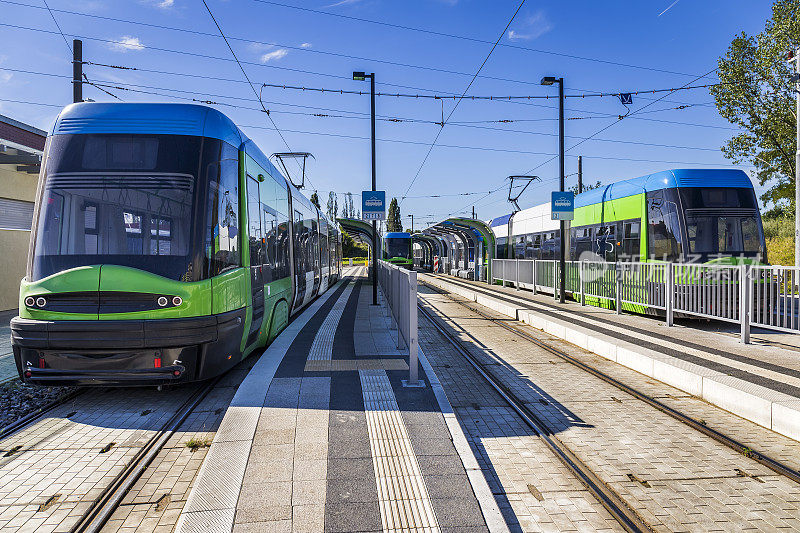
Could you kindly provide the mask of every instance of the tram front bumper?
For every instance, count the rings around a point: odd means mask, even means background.
[[[235,339],[243,321],[243,309],[219,315],[173,319],[76,321],[53,321],[35,320],[16,317],[11,321],[12,345],[19,375],[23,381],[47,385],[150,385],[192,381],[206,378],[215,364],[205,354],[218,351],[209,348],[231,343],[227,339]]]

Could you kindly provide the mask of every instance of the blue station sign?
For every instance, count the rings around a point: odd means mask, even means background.
[[[386,195],[385,191],[362,191],[362,220],[367,221],[374,221],[385,220],[386,216]]]
[[[571,191],[566,191],[562,192],[558,191],[553,191],[551,199],[551,220],[574,220],[574,193]]]

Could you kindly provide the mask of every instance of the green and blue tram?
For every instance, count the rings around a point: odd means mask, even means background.
[[[750,179],[743,171],[716,169],[680,169],[660,172],[638,178],[617,182],[576,195],[574,217],[568,224],[567,247],[569,260],[630,261],[665,261],[711,264],[767,263],[766,248],[756,196]],[[549,202],[494,219],[490,223],[497,240],[496,257],[526,259],[558,259],[560,255],[560,221],[552,221]]]
[[[382,255],[384,260],[390,263],[409,269],[413,269],[413,247],[410,233],[404,232],[387,232],[383,237],[383,246]]]
[[[47,140],[37,194],[26,277],[21,281],[18,316],[11,323],[14,358],[22,380],[39,384],[156,385],[202,380],[222,373],[275,338],[293,316],[335,283],[341,274],[341,232],[285,178],[226,115],[206,106],[181,104],[81,103],[67,106],[57,118]]]

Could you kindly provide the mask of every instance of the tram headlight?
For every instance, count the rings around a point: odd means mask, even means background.
[[[37,306],[41,308],[45,307],[45,306],[47,302],[45,298],[43,297],[38,297],[35,302]]]
[[[35,304],[35,298],[31,296],[29,296],[25,298],[24,302],[27,307],[33,307]]]
[[[179,296],[175,296],[172,298],[172,302],[174,306],[179,306],[181,305],[183,301],[181,297]]]
[[[164,296],[160,296],[157,300],[158,305],[161,307],[165,307],[168,303],[168,299]]]

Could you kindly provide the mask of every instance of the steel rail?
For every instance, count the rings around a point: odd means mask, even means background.
[[[210,381],[194,392],[154,435],[147,442],[131,460],[128,464],[103,491],[88,509],[84,513],[76,524],[70,529],[70,533],[99,532],[113,514],[135,482],[139,479],[168,441],[191,413],[214,388],[223,376],[219,376]]]
[[[418,309],[434,327],[471,365],[514,410],[558,458],[596,498],[599,502],[627,532],[649,532],[653,529],[612,489],[605,483],[566,446],[534,412],[527,408],[522,400],[479,362],[456,338],[442,327],[429,311],[418,302]]]
[[[37,420],[45,414],[86,392],[88,389],[84,388],[80,388],[51,401],[34,411],[22,417],[0,429],[0,442]]]
[[[771,470],[800,484],[800,472],[785,464],[761,452],[756,450],[686,414],[679,411],[595,368],[531,335],[518,327],[504,322],[488,315],[464,302],[457,301],[448,292],[423,281],[419,281],[426,286],[446,296],[451,300],[469,309],[484,318],[533,343],[554,355],[634,397],[739,453],[758,462]]]

